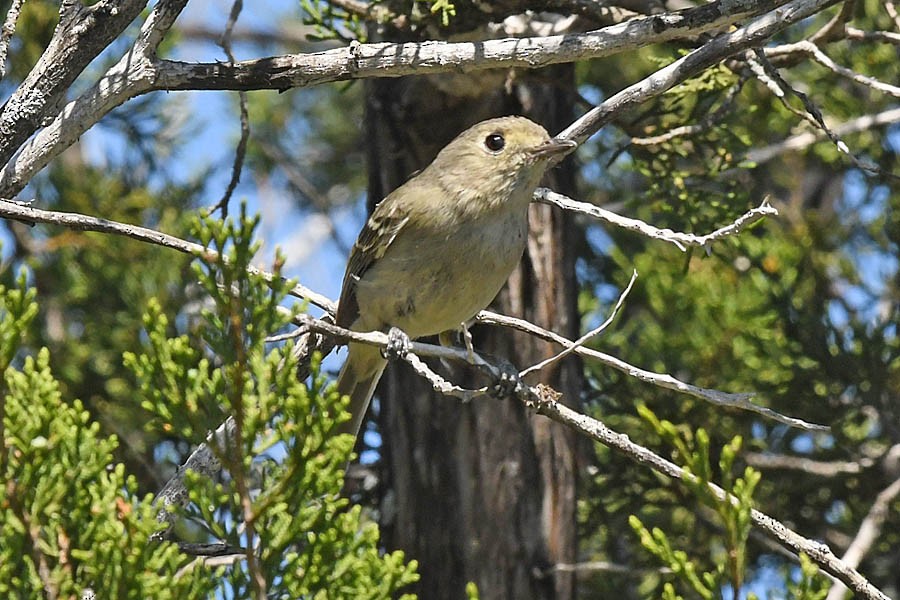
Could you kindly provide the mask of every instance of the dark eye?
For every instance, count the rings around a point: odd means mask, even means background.
[[[489,150],[493,152],[498,152],[504,148],[505,144],[505,139],[501,134],[497,133],[492,133],[486,137],[484,141],[485,147]]]

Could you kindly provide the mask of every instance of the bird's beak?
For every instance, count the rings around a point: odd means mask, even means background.
[[[552,138],[547,141],[529,150],[533,157],[550,157],[558,155],[563,155],[567,154],[576,148],[578,144],[572,140]]]

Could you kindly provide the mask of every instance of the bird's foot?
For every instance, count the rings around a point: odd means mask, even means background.
[[[391,327],[388,333],[388,345],[383,349],[382,354],[388,360],[401,359],[409,353],[411,345],[411,341],[407,334],[397,327]]]
[[[500,362],[498,365],[501,370],[499,377],[494,380],[491,390],[491,395],[497,398],[505,398],[516,395],[524,383],[520,378],[518,372],[512,364],[505,362]]]

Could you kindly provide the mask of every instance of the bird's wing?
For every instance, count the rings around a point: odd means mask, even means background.
[[[357,283],[374,263],[383,256],[385,252],[409,219],[407,213],[391,194],[377,205],[361,232],[351,251],[343,281],[336,320],[338,326],[349,328],[357,318],[359,309],[356,295]]]

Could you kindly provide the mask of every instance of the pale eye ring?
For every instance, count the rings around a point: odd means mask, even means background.
[[[485,137],[484,143],[485,147],[490,151],[494,153],[500,152],[505,146],[505,138],[500,133],[494,132]]]

